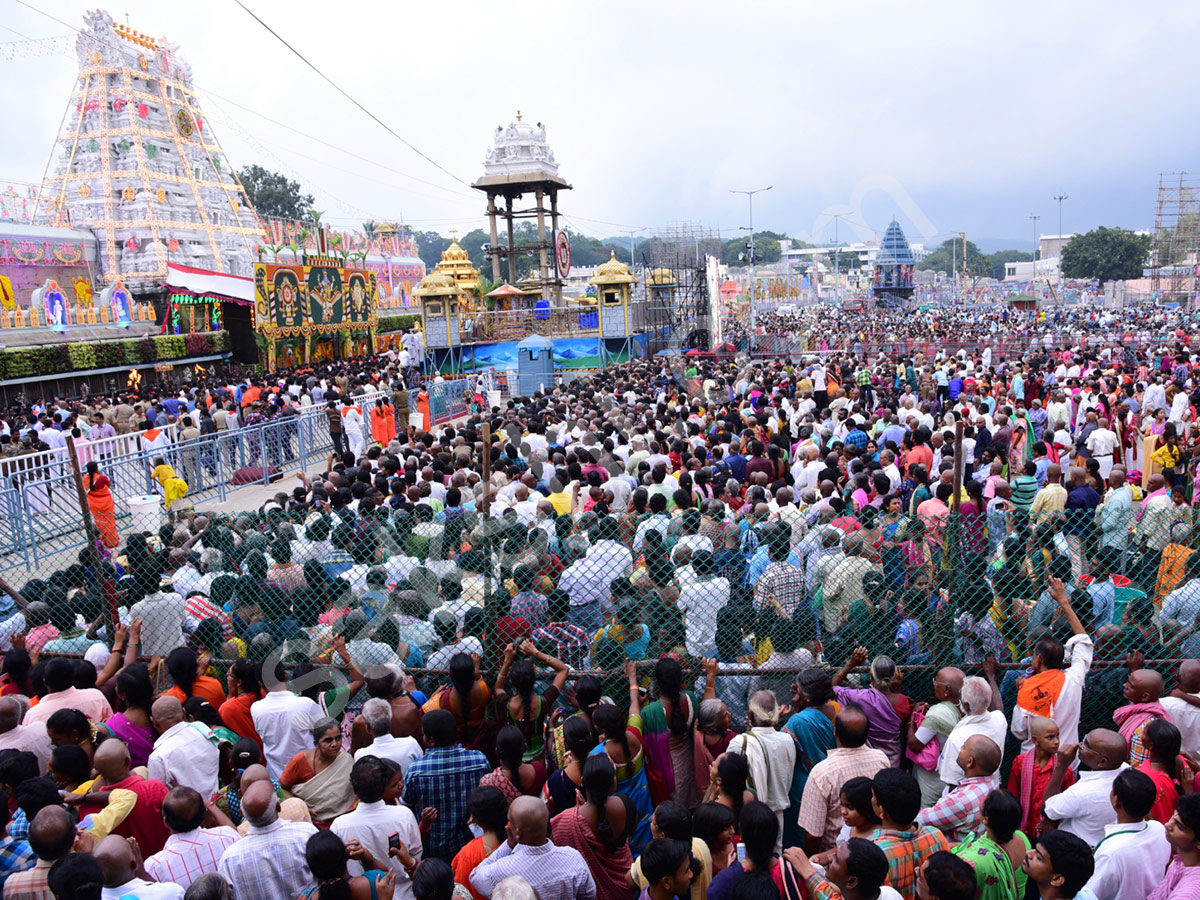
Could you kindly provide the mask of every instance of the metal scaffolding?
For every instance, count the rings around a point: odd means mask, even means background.
[[[1200,177],[1181,172],[1160,174],[1154,232],[1152,238],[1150,256],[1151,287],[1153,296],[1165,303],[1176,303],[1185,307],[1193,305],[1197,289],[1196,267],[1200,259]]]

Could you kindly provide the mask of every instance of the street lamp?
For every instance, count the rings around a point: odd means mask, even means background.
[[[388,298],[390,307],[394,297],[394,288],[392,280],[392,272],[390,264],[390,256],[388,238],[397,235],[397,229],[393,223],[383,223],[375,227],[375,235],[380,237],[380,251],[384,259],[387,272],[389,289]]]
[[[1064,192],[1059,195],[1052,197],[1058,204],[1058,233],[1057,246],[1058,264],[1057,289],[1061,303],[1062,269],[1062,205],[1064,200],[1069,199],[1069,196]]]
[[[1037,224],[1040,219],[1040,215],[1030,215],[1029,218],[1033,221],[1035,247],[1034,252],[1034,265],[1033,274],[1031,280],[1031,288],[1033,282],[1036,281],[1037,269],[1036,264],[1038,260],[1039,250],[1039,236]]]
[[[647,230],[646,226],[634,230],[624,229],[621,233],[629,235],[630,251],[631,258],[630,267],[631,274],[636,274],[635,246],[634,235]]]
[[[840,309],[840,243],[839,232],[840,218],[850,215],[849,213],[846,214],[835,214],[830,216],[835,220],[835,302]]]
[[[753,351],[753,339],[756,333],[755,292],[754,267],[755,263],[755,254],[753,220],[753,194],[770,190],[773,186],[763,188],[751,190],[742,190],[728,189],[733,193],[738,193],[746,195],[749,203],[750,229],[750,274],[749,285],[750,289],[748,300],[749,306],[750,334],[749,350],[752,357]]]

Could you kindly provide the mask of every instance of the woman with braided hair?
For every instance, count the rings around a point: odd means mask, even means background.
[[[617,786],[615,766],[605,753],[593,753],[584,765],[583,774],[584,804],[560,813],[551,820],[551,840],[557,846],[574,848],[581,854],[596,883],[596,900],[630,900],[633,894],[626,885],[625,877],[632,865],[633,858],[628,841],[629,830],[637,819],[637,815],[628,798],[615,792]]]
[[[673,658],[663,657],[655,666],[654,677],[659,699],[646,707],[641,717],[646,747],[651,793],[657,803],[670,798],[692,810],[699,801],[694,770],[694,733],[697,705],[693,692],[683,691],[684,676],[681,664]]]

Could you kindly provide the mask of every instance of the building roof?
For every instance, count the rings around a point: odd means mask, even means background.
[[[904,265],[915,265],[916,261],[914,257],[901,227],[897,221],[893,220],[889,225],[875,260],[875,265],[883,266]]]
[[[615,251],[610,251],[610,260],[598,266],[589,283],[594,285],[603,284],[632,284],[635,280],[628,266],[615,259]]]

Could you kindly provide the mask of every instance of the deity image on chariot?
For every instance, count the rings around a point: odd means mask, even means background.
[[[303,318],[303,308],[297,276],[294,272],[284,269],[275,272],[272,294],[274,309],[273,319],[282,327],[294,326],[302,324]]]
[[[308,277],[308,289],[311,319],[316,324],[337,324],[343,320],[343,287],[340,273],[337,269],[328,267],[315,267],[310,270]]]

